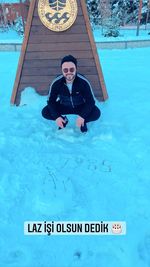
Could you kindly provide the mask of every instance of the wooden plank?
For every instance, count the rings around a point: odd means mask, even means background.
[[[63,51],[70,50],[70,52],[75,50],[78,51],[86,51],[91,50],[91,46],[90,46],[89,42],[85,42],[73,43],[72,44],[63,42],[64,43],[60,43],[61,42],[57,43],[43,43],[42,45],[40,44],[28,44],[27,51],[30,52],[35,51],[33,52],[52,51],[55,53],[55,51]]]
[[[39,59],[41,60],[35,59],[27,59],[24,63],[24,68],[31,68],[38,67],[43,68],[41,67],[47,68],[54,67],[59,68],[60,64],[60,60],[52,59],[51,60],[47,59]]]
[[[22,76],[21,79],[21,84],[23,83],[27,83],[25,84],[30,83],[28,84],[36,83],[40,84],[41,82],[41,84],[46,83],[50,83],[51,80],[51,76],[44,76],[43,75],[42,80],[40,76]],[[54,79],[54,75],[52,78],[53,79]]]
[[[22,72],[23,76],[43,76],[41,77],[45,76],[56,75],[54,76],[61,74],[61,67],[58,71],[58,68],[31,68],[33,69],[29,68],[24,68]],[[32,77],[31,78],[32,80]]]
[[[22,76],[21,79],[21,83],[26,83],[30,82],[28,83],[34,82],[32,83],[38,82],[36,83],[41,83],[45,82],[43,83],[49,82],[56,77],[56,75],[54,76],[55,75],[51,76],[52,75],[46,76],[42,76],[42,80],[40,76],[34,76],[36,75],[31,76],[29,75],[27,76]],[[91,75],[89,74],[85,77],[88,77],[86,78],[90,80],[88,81],[92,81],[95,85],[95,83],[99,83],[99,79],[98,79],[97,75],[93,75],[93,74]]]
[[[76,33],[78,34],[67,34],[65,37],[64,34],[55,34],[47,35],[43,38],[41,35],[35,34],[30,35],[29,39],[29,43],[31,44],[40,43],[40,44],[47,43],[55,43],[60,42],[60,43],[64,41],[65,39],[65,42],[70,43],[79,42],[79,39],[81,43],[82,42],[89,41],[88,35],[84,33],[79,33],[81,34]]]
[[[83,58],[88,59],[86,58],[91,59],[93,58],[93,55],[91,51],[73,51],[73,54],[72,51],[68,50],[65,51],[49,52],[28,52],[25,56],[25,60],[30,59],[50,59],[48,60],[53,59],[59,59],[59,60],[64,57],[64,55],[72,54],[72,55],[78,59],[82,58],[83,60]]]
[[[22,71],[22,75],[24,76],[28,75],[26,76],[43,76],[56,75],[61,74],[61,68],[56,67],[54,68],[55,67],[47,68],[43,68],[39,67],[41,68],[36,67],[32,68],[28,68],[24,66],[23,70]],[[84,75],[90,74],[95,75],[93,74],[97,74],[97,69],[96,71],[95,67],[84,67]],[[78,71],[79,73],[83,73],[83,69],[82,67],[78,67]]]
[[[43,25],[44,26],[32,26],[31,30],[31,34],[35,34],[34,33],[42,35],[51,35],[52,33],[52,31],[51,31]],[[65,31],[66,34],[78,33],[82,33],[86,32],[86,27],[85,25],[81,25],[80,28],[78,25],[74,25],[74,27],[72,27]]]
[[[95,62],[93,58],[80,58],[78,61],[78,66],[85,67],[86,66],[90,66],[88,67],[92,66],[95,66],[96,68]]]
[[[43,67],[47,68],[52,67],[57,67],[55,68],[59,69],[61,60],[59,59],[39,59],[41,60],[35,59],[27,59],[24,63],[24,68],[28,68],[41,67],[41,68]],[[83,68],[87,66],[90,67],[95,67],[95,62],[92,58],[91,60],[84,58],[86,59],[79,59],[78,62],[78,67],[82,67]]]

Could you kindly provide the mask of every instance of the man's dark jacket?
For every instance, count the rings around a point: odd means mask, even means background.
[[[48,101],[48,107],[51,114],[54,118],[55,119],[57,119],[60,115],[59,111],[57,110],[56,103],[58,100],[60,103],[60,105],[70,108],[75,111],[76,109],[80,108],[80,116],[85,119],[90,113],[95,105],[95,101],[93,95],[91,86],[89,82],[85,77],[80,74],[76,74],[76,76],[73,82],[72,88],[72,92],[70,92],[66,84],[66,81],[63,75],[58,76],[52,83],[50,89]]]

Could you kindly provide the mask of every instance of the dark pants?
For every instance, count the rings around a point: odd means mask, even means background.
[[[64,115],[70,114],[79,115],[80,117],[80,113],[83,107],[83,106],[73,108],[62,105],[58,102],[57,101],[56,106],[57,110],[61,117],[61,115]],[[96,120],[100,117],[101,113],[97,106],[94,106],[90,114],[85,118],[85,122],[95,121]],[[50,113],[48,106],[45,106],[42,111],[42,116],[46,119],[51,120],[55,120]]]

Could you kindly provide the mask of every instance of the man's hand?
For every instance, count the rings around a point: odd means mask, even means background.
[[[62,117],[58,117],[56,120],[56,124],[61,128],[65,128],[64,127],[63,123],[65,123],[65,121]]]
[[[76,125],[79,127],[84,126],[84,119],[83,118],[79,116],[76,121]]]

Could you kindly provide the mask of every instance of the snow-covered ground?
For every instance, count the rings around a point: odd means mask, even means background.
[[[15,30],[9,29],[9,30],[4,32],[0,32],[0,44],[5,43],[22,43],[23,39],[22,37],[18,35],[18,34]]]
[[[126,41],[144,40],[150,40],[150,26],[149,23],[146,30],[144,25],[141,25],[140,27],[139,34],[140,35],[136,36],[136,32],[137,32],[136,26],[132,27],[128,26],[129,27],[120,28],[119,32],[119,36],[117,37],[104,37],[102,33],[102,29],[97,27],[98,28],[95,28],[93,32],[94,38],[96,42],[109,42]]]
[[[108,92],[110,98],[104,103],[97,103],[103,113],[100,120],[94,123],[89,124],[89,132],[85,134],[80,133],[74,125],[75,116],[68,116],[70,122],[64,130],[58,131],[55,123],[44,120],[40,113],[42,108],[46,103],[46,98],[35,94],[30,88],[23,93],[22,101],[20,107],[10,106],[10,97],[15,77],[19,53],[0,53],[0,148],[0,266],[5,267],[122,267],[150,267],[150,234],[149,230],[150,212],[149,206],[150,202],[150,166],[149,162],[150,156],[150,142],[149,138],[150,128],[149,118],[150,110],[150,92],[149,88],[150,80],[149,70],[150,54],[150,48],[142,49],[112,50],[103,50],[99,52]],[[127,221],[127,236],[23,236],[24,221],[33,221],[36,220],[84,221],[88,220]]]

